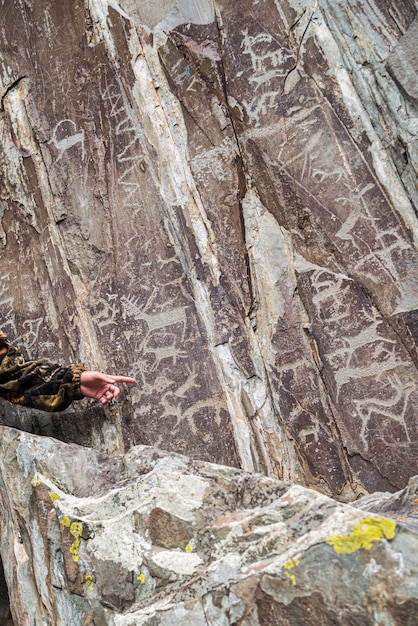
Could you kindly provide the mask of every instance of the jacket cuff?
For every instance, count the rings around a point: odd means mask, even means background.
[[[82,393],[80,388],[81,380],[81,374],[87,369],[83,365],[79,364],[73,364],[70,366],[72,374],[72,382],[74,390],[74,399],[81,399],[84,397]]]

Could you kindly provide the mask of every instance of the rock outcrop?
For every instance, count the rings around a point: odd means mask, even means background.
[[[125,456],[108,456],[90,449],[0,427],[1,477],[1,524],[2,552],[11,555],[5,570],[15,624],[23,626],[47,624],[57,626],[172,626],[176,625],[211,626],[338,625],[412,624],[418,610],[418,479],[414,479],[388,513],[388,501],[394,494],[381,494],[379,500],[387,515],[368,512],[369,506],[378,507],[377,495],[373,503],[359,501],[358,508],[337,502],[313,490],[256,474],[195,460],[143,446],[134,447]]]
[[[417,26],[415,2],[368,3],[315,1],[259,2],[156,2],[149,6],[131,1],[20,2],[5,0],[0,18],[1,164],[1,327],[34,355],[82,359],[88,365],[135,374],[140,383],[123,406],[101,415],[94,433],[85,419],[77,441],[117,454],[137,444],[154,445],[199,458],[299,482],[348,500],[366,491],[402,489],[410,476],[417,473],[417,267],[416,232],[417,104],[413,77]],[[61,437],[61,425],[49,422],[46,432]]]

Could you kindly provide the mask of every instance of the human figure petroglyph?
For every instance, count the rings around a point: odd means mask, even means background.
[[[39,340],[40,330],[44,322],[43,316],[33,320],[24,320],[23,327],[25,328],[25,332],[19,340],[24,344],[25,348],[29,351],[37,344]]]
[[[78,144],[81,144],[82,154],[83,161],[85,157],[84,140],[84,131],[83,129],[70,135],[71,128],[76,132],[77,127],[74,121],[70,119],[64,119],[57,123],[53,131],[50,141],[57,149],[59,152],[58,156],[56,160],[58,162],[64,153],[72,147]],[[61,139],[58,138],[62,135]]]

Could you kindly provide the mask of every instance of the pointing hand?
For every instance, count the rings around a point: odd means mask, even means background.
[[[134,378],[123,376],[115,376],[109,375],[96,371],[85,371],[81,373],[80,382],[80,388],[81,392],[84,396],[98,400],[101,404],[105,405],[110,401],[118,397],[120,393],[120,388],[114,383],[137,383]]]

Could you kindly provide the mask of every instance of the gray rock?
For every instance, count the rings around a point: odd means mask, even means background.
[[[167,2],[95,1],[47,4],[9,0],[0,17],[0,115],[1,327],[33,356],[82,361],[89,367],[133,374],[140,383],[107,410],[79,406],[63,418],[1,408],[2,423],[120,455],[139,443],[300,483],[349,502],[370,490],[400,490],[418,470],[415,442],[418,342],[417,257],[417,111],[412,76],[417,8],[412,0],[402,3],[316,2]]]
[[[388,68],[395,80],[411,98],[418,101],[418,91],[417,87],[418,71],[418,54],[417,50],[418,22],[416,19],[406,33],[401,38],[393,50],[388,57]]]
[[[392,518],[404,509],[399,505],[416,495],[416,478],[407,493],[392,495],[392,517],[387,515],[387,496],[378,515],[369,511],[376,505],[360,499],[361,510],[303,487],[235,469],[190,459],[145,446],[133,447],[127,455],[111,457],[83,448],[2,427],[0,432],[1,472],[1,548],[14,622],[20,626],[50,624],[57,626],[96,624],[119,626],[154,624],[226,625],[319,624],[411,624],[418,606],[418,528]]]

